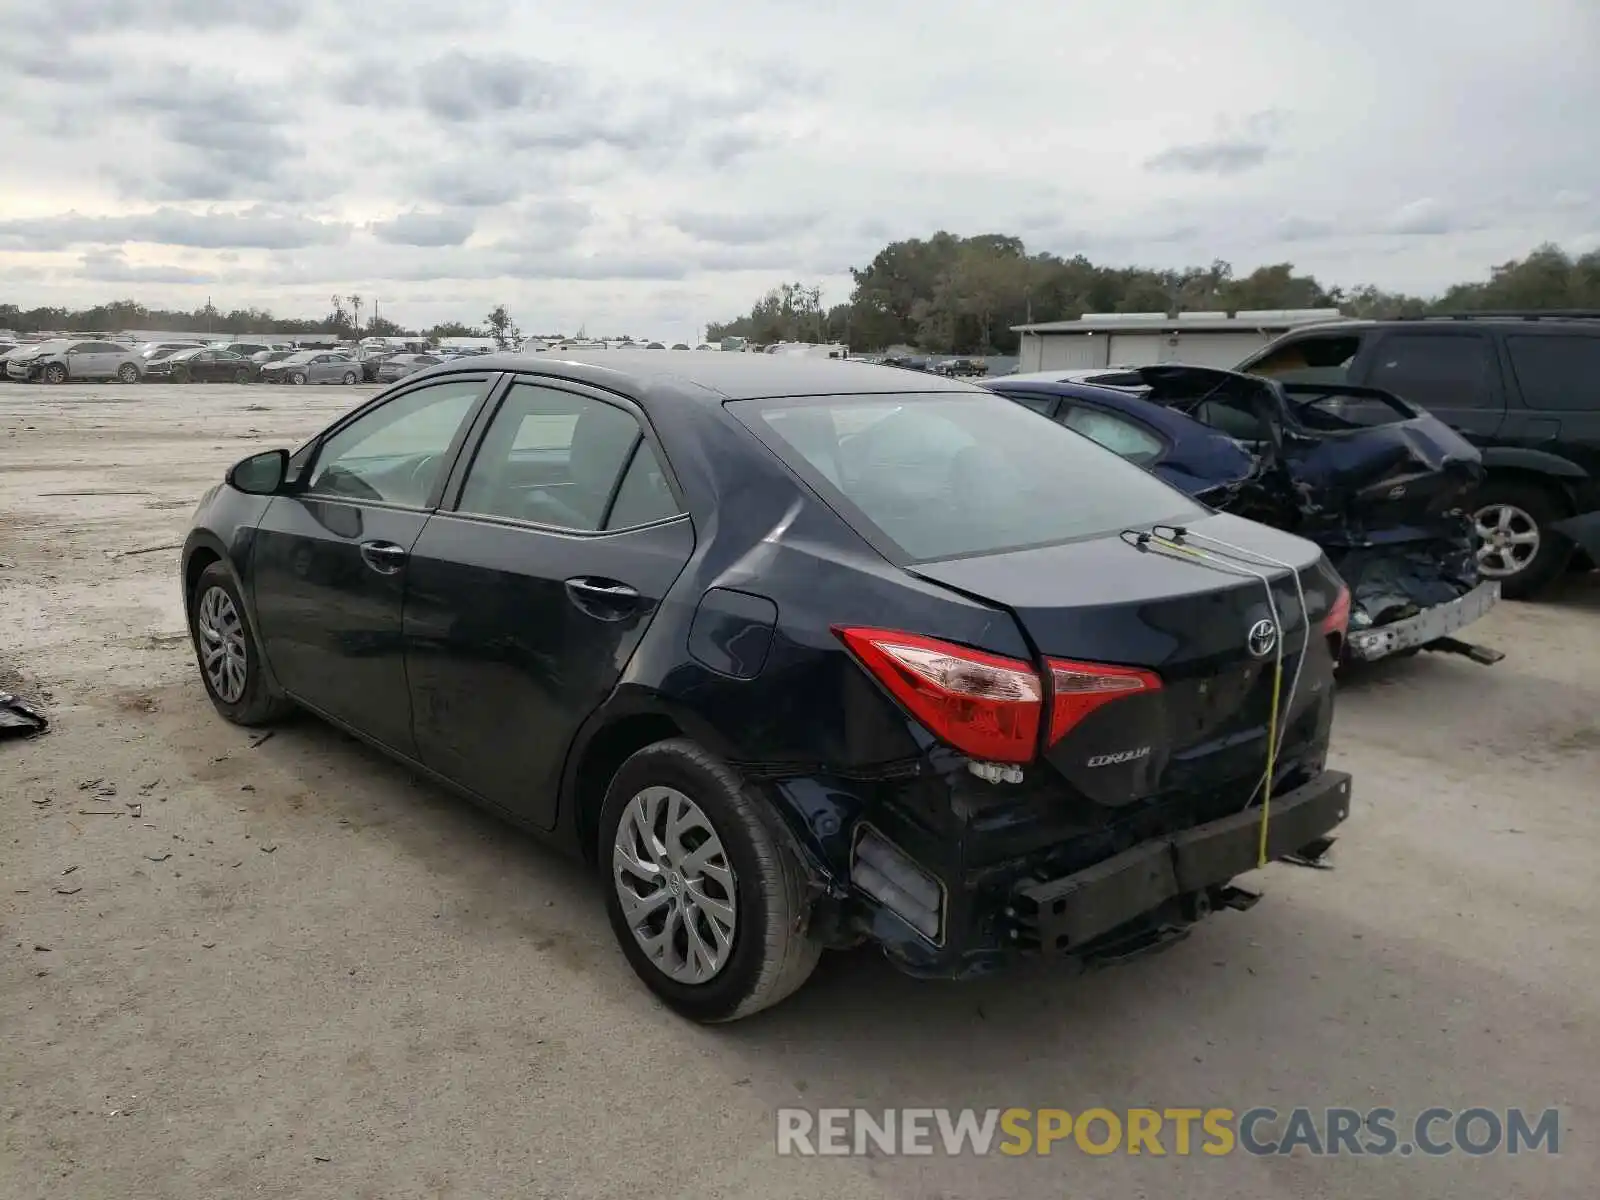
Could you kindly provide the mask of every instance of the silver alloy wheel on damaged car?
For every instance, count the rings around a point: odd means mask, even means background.
[[[613,882],[627,924],[641,950],[660,972],[680,984],[702,984],[714,978],[729,961],[737,920],[737,894],[730,860],[719,835],[704,811],[684,793],[672,787],[651,786],[632,797],[618,824],[613,847]]]
[[[297,371],[290,374],[288,378],[290,383],[294,385],[304,385],[307,381],[306,375],[302,372]]]
[[[1542,539],[1538,522],[1526,511],[1516,505],[1501,502],[1485,506],[1475,514],[1477,532],[1481,542],[1478,552],[1479,571],[1487,578],[1501,579],[1525,570],[1538,554]]]
[[[343,377],[343,383],[346,385],[352,385],[357,382],[357,375],[353,372],[347,371]]]
[[[212,586],[201,596],[196,619],[203,668],[209,684],[217,697],[227,704],[237,704],[243,696],[248,682],[248,662],[243,624],[232,599],[223,588]]]
[[[67,377],[67,371],[65,365],[58,363],[51,363],[46,366],[43,373],[43,377],[46,382],[52,384],[61,384],[65,382]]]
[[[116,373],[118,379],[125,384],[136,383],[139,379],[139,369],[134,363],[124,363],[118,369]]]

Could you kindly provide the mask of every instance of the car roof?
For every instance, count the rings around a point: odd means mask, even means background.
[[[664,391],[697,394],[711,403],[743,399],[873,393],[898,394],[917,392],[983,392],[971,383],[935,376],[912,375],[890,368],[852,361],[796,356],[750,354],[607,350],[583,352],[507,353],[476,356],[443,364],[425,373],[429,377],[490,370],[552,374],[637,397]]]

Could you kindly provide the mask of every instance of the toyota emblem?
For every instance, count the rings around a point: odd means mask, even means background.
[[[1277,645],[1279,632],[1275,622],[1263,618],[1250,627],[1247,636],[1247,647],[1251,655],[1257,658],[1265,658],[1272,654]]]

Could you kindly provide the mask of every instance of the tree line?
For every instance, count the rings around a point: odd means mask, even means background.
[[[134,300],[120,300],[76,310],[62,307],[21,308],[14,304],[0,303],[0,328],[27,335],[41,332],[86,333],[111,333],[133,329],[158,331],[215,333],[219,338],[241,334],[333,334],[347,339],[366,336],[417,337],[434,341],[454,337],[493,337],[501,347],[513,347],[521,343],[524,335],[504,305],[496,305],[478,326],[450,320],[425,329],[409,328],[375,313],[363,321],[364,298],[358,294],[331,296],[329,313],[316,319],[277,317],[268,309],[249,307],[223,311],[209,302],[193,310],[150,308]]]
[[[845,342],[857,353],[904,345],[942,354],[1013,354],[1020,338],[1010,327],[1024,323],[1074,319],[1088,312],[1227,311],[1329,307],[1354,317],[1377,318],[1451,312],[1541,309],[1600,309],[1600,249],[1575,257],[1553,244],[1540,245],[1526,256],[1492,267],[1487,279],[1456,284],[1437,296],[1423,298],[1366,285],[1352,288],[1328,287],[1288,263],[1263,265],[1241,277],[1225,260],[1179,270],[1098,266],[1081,255],[1070,258],[1027,251],[1021,239],[992,233],[966,238],[940,231],[930,238],[891,242],[864,268],[852,269],[853,289],[848,301],[824,308],[819,288],[794,281],[769,290],[744,316],[706,328],[708,341],[737,336],[759,344],[781,341]]]

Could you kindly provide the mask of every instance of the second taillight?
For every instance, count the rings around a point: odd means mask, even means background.
[[[868,670],[910,714],[944,742],[974,758],[993,762],[1026,763],[1036,758],[1047,689],[1029,662],[992,654],[921,635],[871,628],[835,628],[836,634]],[[1131,668],[1053,659],[1049,662],[1051,711],[1046,745],[1056,742],[1092,712],[1114,699],[1160,689],[1162,681],[1151,672]]]

